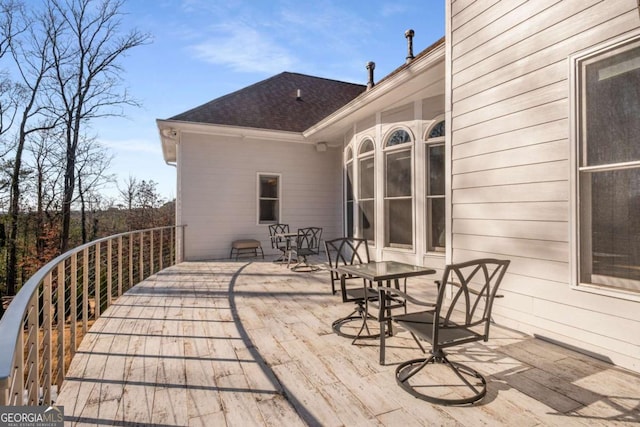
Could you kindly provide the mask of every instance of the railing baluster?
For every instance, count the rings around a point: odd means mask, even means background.
[[[128,289],[130,289],[133,285],[133,274],[134,276],[133,269],[133,242],[134,234],[129,234],[128,238],[129,248],[129,278]]]
[[[16,364],[12,380],[15,389],[13,398],[14,404],[24,404],[24,356],[24,332],[22,329],[17,343],[16,356],[15,354]],[[9,403],[4,403],[0,402],[1,405],[8,405]],[[2,393],[3,397],[6,393]]]
[[[160,231],[160,235],[159,240],[160,238],[159,247],[159,270],[160,272],[163,268],[163,236],[163,230],[161,227]]]
[[[111,306],[112,300],[112,241],[110,238],[107,242],[107,308]]]
[[[123,271],[122,260],[123,252],[122,248],[123,240],[122,236],[118,236],[118,253],[117,257],[118,263],[118,297],[122,295],[123,293]]]
[[[88,247],[83,250],[83,298],[82,313],[83,325],[82,329],[83,333],[83,337],[86,335],[88,327],[88,322],[89,300],[88,296],[89,290],[89,249]]]
[[[94,320],[96,320],[100,317],[101,311],[100,288],[101,290],[101,251],[100,249],[101,245],[99,241],[94,247],[94,273],[95,299]]]
[[[154,264],[154,232],[152,229],[150,232],[150,244],[149,263],[150,265],[149,276],[153,275],[155,273]]]
[[[74,357],[76,349],[77,327],[77,252],[74,252],[71,257],[70,264],[70,359]]]
[[[103,311],[103,300],[106,308],[114,303],[114,262],[118,263],[117,297],[123,294],[125,261],[124,236],[128,238],[129,262],[127,290],[134,286],[134,277],[142,281],[147,277],[181,260],[183,247],[178,251],[176,247],[179,239],[183,246],[184,226],[173,226],[166,235],[164,227],[125,233],[88,243],[57,257],[35,273],[22,287],[0,321],[0,402],[0,406],[11,405],[52,405],[54,385],[60,391],[67,369],[65,359],[74,356],[82,338],[87,334],[90,320],[97,320]],[[103,263],[106,267],[106,299],[101,295]],[[93,318],[89,319],[90,310],[89,303],[91,298],[95,300]],[[117,255],[112,247],[117,236]],[[101,247],[104,241],[108,248],[102,254]],[[69,340],[65,337],[69,317]],[[147,249],[144,242],[149,231]],[[82,317],[82,333],[78,323]],[[134,265],[140,268],[136,276]],[[168,234],[171,241],[163,242]],[[96,256],[92,263],[91,255]],[[138,256],[137,264],[133,257]],[[107,260],[102,259],[106,254]]]
[[[38,333],[39,329],[38,325],[39,311],[39,288],[38,286],[31,300],[31,310],[28,319],[28,331],[29,335],[28,346],[28,366],[27,368],[29,381],[27,385],[28,395],[27,405],[38,405],[39,383],[38,375],[39,371],[39,346]]]
[[[65,263],[64,261],[58,264],[57,289],[58,306],[57,327],[58,337],[57,362],[58,372],[56,384],[59,392],[60,388],[64,379],[65,371],[65,323],[66,325],[65,316],[66,309],[65,304],[65,285],[66,281],[65,268]]]
[[[139,280],[141,283],[144,279],[144,232],[141,231],[139,234],[140,234],[139,245]]]
[[[52,358],[52,288],[52,272],[49,272],[45,278],[43,292],[43,320],[42,324],[43,334],[42,369],[42,377],[43,401],[50,401],[51,393],[51,386],[52,368],[51,364]]]

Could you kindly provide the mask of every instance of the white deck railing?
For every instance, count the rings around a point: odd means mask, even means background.
[[[71,360],[92,323],[124,292],[153,274],[182,260],[176,245],[177,237],[183,244],[184,226],[171,226],[136,231],[115,235],[88,243],[60,255],[35,273],[18,292],[0,321],[0,406],[13,405],[52,405],[60,388]]]

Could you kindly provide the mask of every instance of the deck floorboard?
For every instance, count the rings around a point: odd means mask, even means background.
[[[328,272],[296,273],[271,262],[244,260],[237,262],[188,262],[163,270],[130,290],[113,304],[92,326],[75,356],[55,404],[65,406],[66,425],[133,425],[170,426],[178,425],[277,426],[317,425],[328,426],[512,425],[527,426],[607,425],[636,426],[640,425],[640,376],[577,352],[495,325],[489,343],[475,343],[451,352],[451,358],[470,365],[486,375],[488,383],[487,397],[478,405],[463,408],[432,405],[412,397],[396,385],[394,373],[398,363],[422,355],[408,333],[399,329],[387,342],[387,365],[378,365],[378,340],[362,340],[356,344],[333,333],[330,322],[347,314],[353,307],[341,303],[338,295],[331,295]],[[410,292],[433,297],[433,278],[409,280]]]

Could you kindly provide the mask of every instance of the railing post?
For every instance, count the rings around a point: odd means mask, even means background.
[[[70,262],[70,357],[73,358],[75,354],[77,333],[77,252],[72,254]]]
[[[122,258],[123,254],[122,247],[123,240],[122,236],[118,236],[118,253],[117,257],[118,261],[118,297],[122,295],[123,293],[123,277]]]
[[[112,241],[110,238],[107,242],[107,308],[111,306],[112,300]]]
[[[43,402],[49,402],[51,397],[52,368],[51,364],[52,358],[52,287],[52,272],[49,272],[44,279],[43,296],[43,320],[42,324],[43,334],[42,374]],[[37,404],[41,404],[39,400]]]
[[[96,320],[100,317],[101,311],[100,291],[101,281],[101,243],[99,242],[95,244],[94,249],[95,262],[94,263],[95,267],[94,275],[95,299],[94,320]]]
[[[66,311],[65,298],[65,285],[66,281],[65,268],[65,263],[63,260],[58,266],[57,283],[58,307],[57,326],[58,336],[57,343],[58,347],[57,356],[57,364],[58,368],[57,377],[57,387],[59,391],[64,379],[65,371],[65,341],[64,337],[65,333],[65,315]],[[49,404],[51,401],[45,401],[45,404]]]

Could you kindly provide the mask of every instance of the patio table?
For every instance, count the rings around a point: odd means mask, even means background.
[[[399,280],[417,276],[435,274],[435,269],[393,261],[377,261],[368,263],[338,266],[337,269],[341,277],[341,286],[344,286],[345,276],[350,275],[360,277],[369,281],[376,282],[378,286],[382,286],[385,281],[388,288],[393,280],[396,289],[400,289],[399,284]],[[384,364],[384,350],[385,342],[384,338],[385,330],[385,319],[378,319],[380,323],[380,364]],[[365,312],[363,316],[363,324],[356,338],[371,338],[372,336],[361,337],[362,331],[366,328],[366,324],[369,316],[368,310],[369,300],[365,296]],[[377,295],[377,289],[370,288],[363,282],[365,294],[369,293]],[[388,307],[389,310],[393,307]]]

